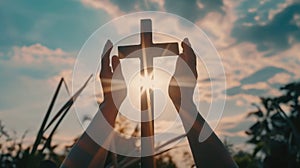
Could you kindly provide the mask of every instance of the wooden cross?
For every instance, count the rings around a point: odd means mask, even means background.
[[[141,31],[140,36],[141,42],[139,45],[123,46],[119,46],[118,49],[119,58],[123,59],[124,58],[139,58],[141,62],[141,76],[147,76],[152,72],[153,68],[153,61],[155,57],[179,55],[178,43],[174,42],[175,43],[162,43],[154,44],[152,38],[152,24],[151,19],[141,19]],[[148,89],[146,92],[142,93],[141,98],[141,137],[147,137],[147,139],[142,139],[141,144],[141,152],[142,156],[145,153],[149,154],[149,150],[154,155],[154,128],[153,111],[154,107],[153,102],[153,93],[152,89]],[[152,155],[147,157],[142,157],[141,160],[141,167],[147,167],[152,168],[156,167],[154,158]]]

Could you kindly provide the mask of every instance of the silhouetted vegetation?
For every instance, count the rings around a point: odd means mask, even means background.
[[[254,117],[258,120],[245,132],[250,138],[247,143],[254,145],[254,148],[251,154],[244,152],[239,152],[233,156],[240,167],[264,167],[268,168],[281,167],[287,167],[291,168],[296,167],[300,167],[300,103],[299,105],[300,97],[300,83],[290,83],[280,88],[282,95],[275,97],[260,97],[261,103],[259,104],[252,104],[258,109],[255,111],[249,112],[248,117]]]

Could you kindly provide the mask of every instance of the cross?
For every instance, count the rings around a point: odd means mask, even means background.
[[[139,58],[141,62],[141,76],[148,76],[152,72],[153,68],[153,61],[155,57],[168,56],[179,55],[178,43],[174,42],[175,43],[162,43],[154,44],[152,38],[152,23],[151,19],[141,19],[141,29],[140,38],[141,42],[139,45],[123,46],[119,46],[118,49],[119,58],[123,59],[124,58]],[[141,98],[141,137],[148,137],[146,140],[142,138],[141,145],[141,153],[144,157],[143,153],[149,153],[149,150],[154,155],[154,139],[153,137],[154,133],[153,106],[154,108],[153,101],[153,93],[152,89],[148,89],[142,93]],[[141,167],[151,167],[151,168],[155,167],[155,161],[153,156],[148,156],[141,158]],[[153,76],[150,77],[153,78]]]

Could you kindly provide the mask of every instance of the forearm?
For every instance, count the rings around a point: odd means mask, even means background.
[[[94,142],[86,132],[83,133],[83,134],[74,145],[71,150],[70,152],[65,159],[61,166],[61,168],[76,168],[89,167],[90,164],[94,156],[100,148],[98,144]]]
[[[191,103],[180,110],[179,114],[183,123],[187,136],[193,155],[195,163],[197,167],[211,167],[215,168],[222,167],[237,167],[235,163],[227,150],[223,144],[213,131],[208,125],[204,127],[206,121],[203,118],[198,112],[195,105]],[[200,135],[207,135],[207,139],[202,142],[199,141],[199,136],[202,131],[206,132]]]
[[[104,167],[104,165],[106,158],[107,154],[107,150],[99,145],[95,140],[90,134],[88,130],[83,133],[83,134],[78,140],[72,148],[69,154],[65,159],[62,165],[61,164],[61,168],[76,168],[91,167],[89,168],[98,167]],[[98,117],[103,117],[111,127],[112,128],[114,127],[116,115],[117,114],[115,109],[110,106],[111,104],[107,103],[103,103],[100,107],[100,111],[98,111],[91,123],[93,125],[99,127],[99,129],[106,127],[104,123],[105,122],[100,122],[95,118]],[[93,131],[96,128],[92,128]],[[102,116],[99,114],[102,113]],[[86,129],[90,129],[89,127]]]

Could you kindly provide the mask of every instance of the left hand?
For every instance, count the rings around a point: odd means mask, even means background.
[[[110,63],[110,54],[113,46],[110,40],[108,40],[105,45],[102,56],[101,69],[99,77],[100,77],[101,83],[102,84],[104,100],[101,104],[101,107],[103,104],[105,109],[105,113],[109,113],[104,115],[109,122],[114,122],[115,119],[118,112],[118,110],[121,104],[125,98],[127,93],[126,86],[123,75],[122,74],[120,62],[119,57],[115,55],[114,55],[111,60],[112,68],[111,70]]]

